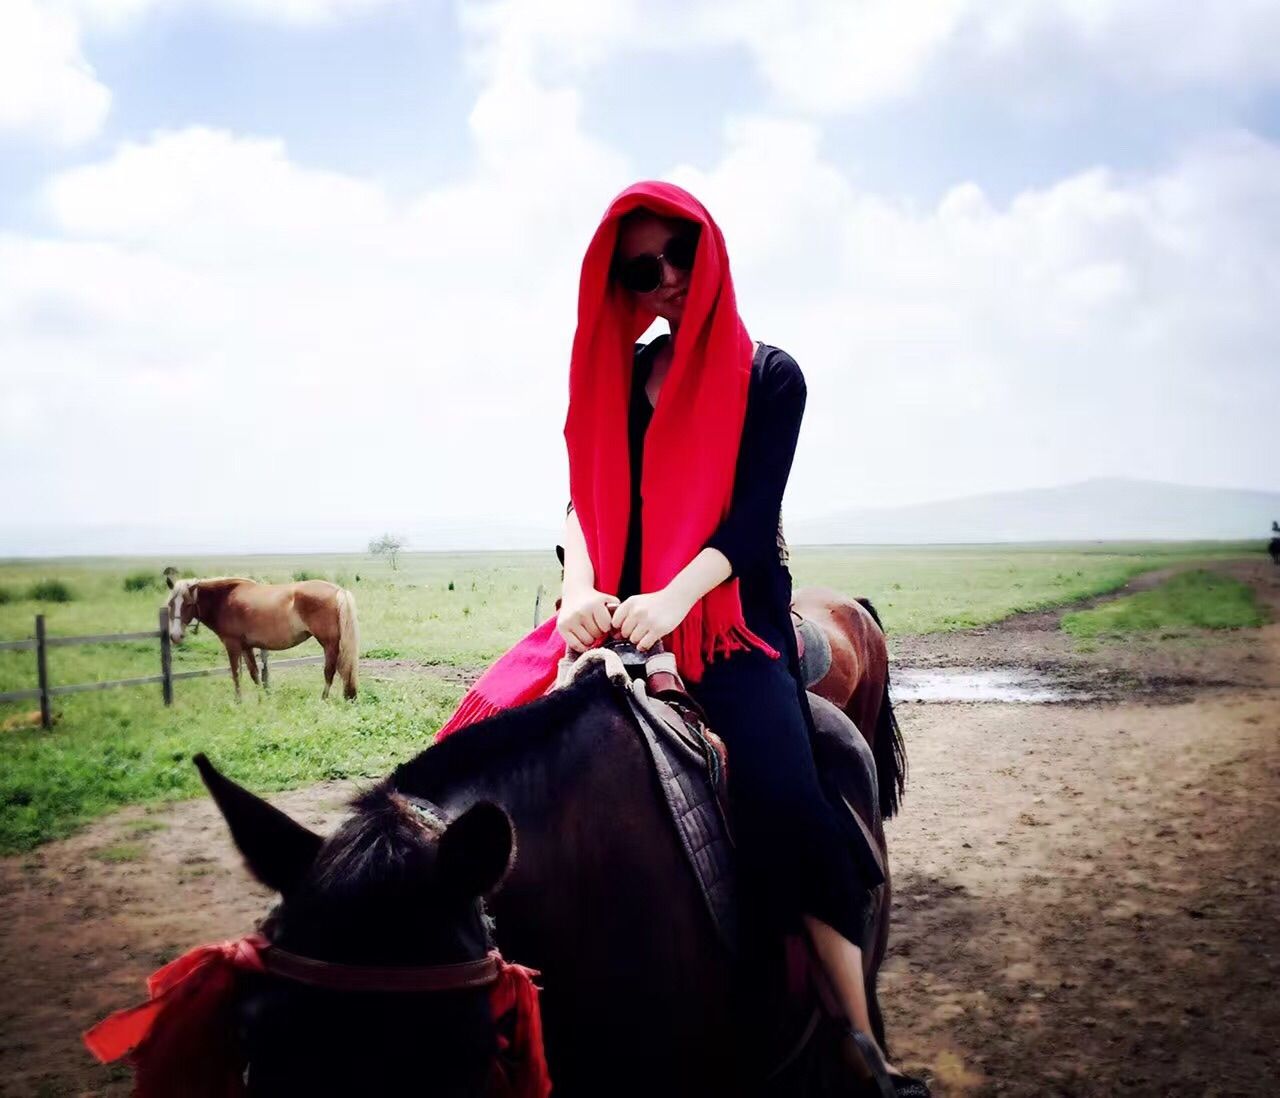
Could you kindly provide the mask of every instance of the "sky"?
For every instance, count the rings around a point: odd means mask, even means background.
[[[451,523],[555,527],[568,494],[563,426],[580,257],[611,197],[637,178],[667,178],[699,196],[725,231],[742,314],[752,336],[790,351],[806,374],[810,400],[784,510],[794,517],[1114,476],[1277,490],[1276,424],[1280,398],[1280,4],[1267,0],[786,0],[545,0],[0,0],[0,554],[47,551],[50,529],[86,531],[68,544],[92,553],[96,528],[221,531],[219,545],[263,548],[312,530],[320,540]]]

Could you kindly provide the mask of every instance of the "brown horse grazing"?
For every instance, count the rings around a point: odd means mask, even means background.
[[[878,615],[869,599],[851,599],[835,590],[819,587],[800,587],[793,592],[792,612],[820,626],[832,650],[829,670],[818,682],[809,684],[809,689],[839,707],[862,733],[873,750],[879,786],[879,804],[885,820],[896,814],[905,785],[907,762],[903,739],[891,705],[888,651],[885,635]]]
[[[519,851],[504,884],[488,901],[496,941],[507,959],[542,970],[545,1043],[556,1098],[583,1096],[725,1098],[756,1094],[822,1096],[853,1093],[833,1040],[812,1040],[773,1079],[760,1054],[783,999],[779,939],[762,953],[733,950],[712,918],[661,793],[649,750],[617,687],[597,665],[565,688],[466,728],[423,752],[354,803],[354,815],[324,840],[202,764],[202,772],[252,873],[283,897],[262,930],[277,947],[323,961],[387,968],[467,959],[487,949],[475,926],[473,896],[499,877],[511,840],[496,829],[476,850],[472,887],[440,884],[445,841],[481,804],[497,804],[513,823]],[[428,995],[334,993],[264,975],[241,988],[238,1015],[250,1093],[482,1093],[456,1081],[480,1074],[476,1062],[494,1048],[494,1022],[462,996],[452,1012]],[[856,746],[839,774],[827,774],[884,850],[870,753],[842,713],[818,700],[814,716],[825,731]],[[868,998],[875,1005],[876,949],[889,910],[882,887],[863,938]]]
[[[181,643],[186,626],[193,621],[203,622],[219,636],[227,650],[237,700],[240,696],[239,662],[244,654],[253,683],[261,682],[253,649],[281,650],[291,648],[314,636],[324,649],[324,698],[328,697],[335,672],[342,676],[345,698],[352,699],[357,695],[358,665],[358,627],[355,602],[352,592],[326,581],[308,580],[286,584],[261,584],[249,579],[229,577],[183,580],[166,577],[172,593],[167,603],[171,640]]]

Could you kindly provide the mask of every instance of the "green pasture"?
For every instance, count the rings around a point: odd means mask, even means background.
[[[1160,568],[1199,561],[1237,558],[1263,551],[1259,543],[1191,542],[1183,543],[1109,543],[1058,545],[1026,545],[802,548],[794,551],[791,567],[796,585],[820,585],[871,598],[890,635],[940,632],[982,626],[1016,613],[1056,606],[1117,589],[1138,574]]]
[[[174,706],[166,710],[154,688],[131,688],[54,699],[60,718],[52,731],[3,732],[0,761],[0,852],[19,851],[64,834],[83,822],[122,805],[187,798],[202,790],[190,756],[202,749],[238,780],[257,791],[279,790],[323,779],[377,778],[424,747],[459,697],[459,688],[422,675],[365,680],[356,703],[319,700],[319,668],[306,667],[282,673],[267,694],[256,690],[237,706],[226,679],[201,679],[179,684]]]
[[[462,692],[457,686],[402,669],[380,675],[372,664],[363,670],[357,702],[320,701],[321,668],[277,669],[270,694],[262,695],[245,679],[245,702],[236,706],[226,677],[178,681],[172,709],[162,706],[158,685],[66,696],[54,700],[58,721],[50,732],[13,726],[35,707],[33,702],[0,704],[0,787],[0,851],[24,850],[117,806],[183,797],[199,792],[189,755],[202,749],[256,790],[283,789],[328,777],[376,775],[425,745]],[[385,560],[356,555],[79,559],[0,562],[0,641],[30,637],[35,613],[44,613],[50,637],[153,629],[164,594],[160,573],[169,563],[192,575],[245,575],[268,581],[285,581],[300,573],[333,580],[356,592],[363,658],[472,669],[486,665],[533,625],[535,596],[543,586],[542,617],[549,615],[559,586],[559,567],[550,549],[544,553],[404,554],[396,571]],[[975,627],[1019,611],[1055,605],[1115,589],[1138,573],[1165,566],[1239,557],[1262,550],[1246,542],[1016,546],[792,548],[792,568],[797,584],[820,584],[873,599],[892,635]],[[50,649],[48,656],[51,682],[61,684],[155,674],[160,666],[156,641]],[[220,666],[225,658],[218,640],[204,628],[173,652],[175,670]],[[36,685],[33,652],[0,652],[0,692]],[[319,654],[318,644],[309,641],[281,657]]]
[[[1228,629],[1260,626],[1265,619],[1253,588],[1231,577],[1203,570],[1192,570],[1175,576],[1158,587],[1088,609],[1064,615],[1062,628],[1078,638],[1120,637],[1136,633],[1175,635],[1198,629]]]

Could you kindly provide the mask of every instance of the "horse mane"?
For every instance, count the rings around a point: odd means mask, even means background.
[[[613,689],[602,666],[596,665],[569,686],[460,729],[444,740],[429,746],[412,759],[396,768],[382,784],[386,789],[430,797],[431,793],[465,779],[478,772],[493,768],[497,762],[518,751],[525,751],[556,732],[589,705]]]

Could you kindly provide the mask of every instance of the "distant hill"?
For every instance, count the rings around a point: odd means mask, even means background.
[[[961,543],[1149,539],[1176,540],[1267,538],[1272,519],[1280,519],[1280,492],[1207,488],[1158,482],[1120,479],[1094,479],[1056,487],[985,494],[896,508],[847,509],[818,518],[785,522],[787,538],[793,544],[856,544]]]
[[[1280,518],[1280,492],[1203,488],[1147,481],[1102,479],[1043,489],[992,493],[898,508],[847,509],[814,519],[786,521],[787,539],[793,544],[883,544],[1122,540],[1267,539],[1271,521]],[[362,552],[369,539],[388,529],[407,535],[411,551],[535,550],[550,553],[560,534],[559,523],[531,524],[497,517],[489,521],[441,518],[410,520],[327,518],[304,523],[130,525],[78,525],[0,520],[0,557],[19,556]]]

